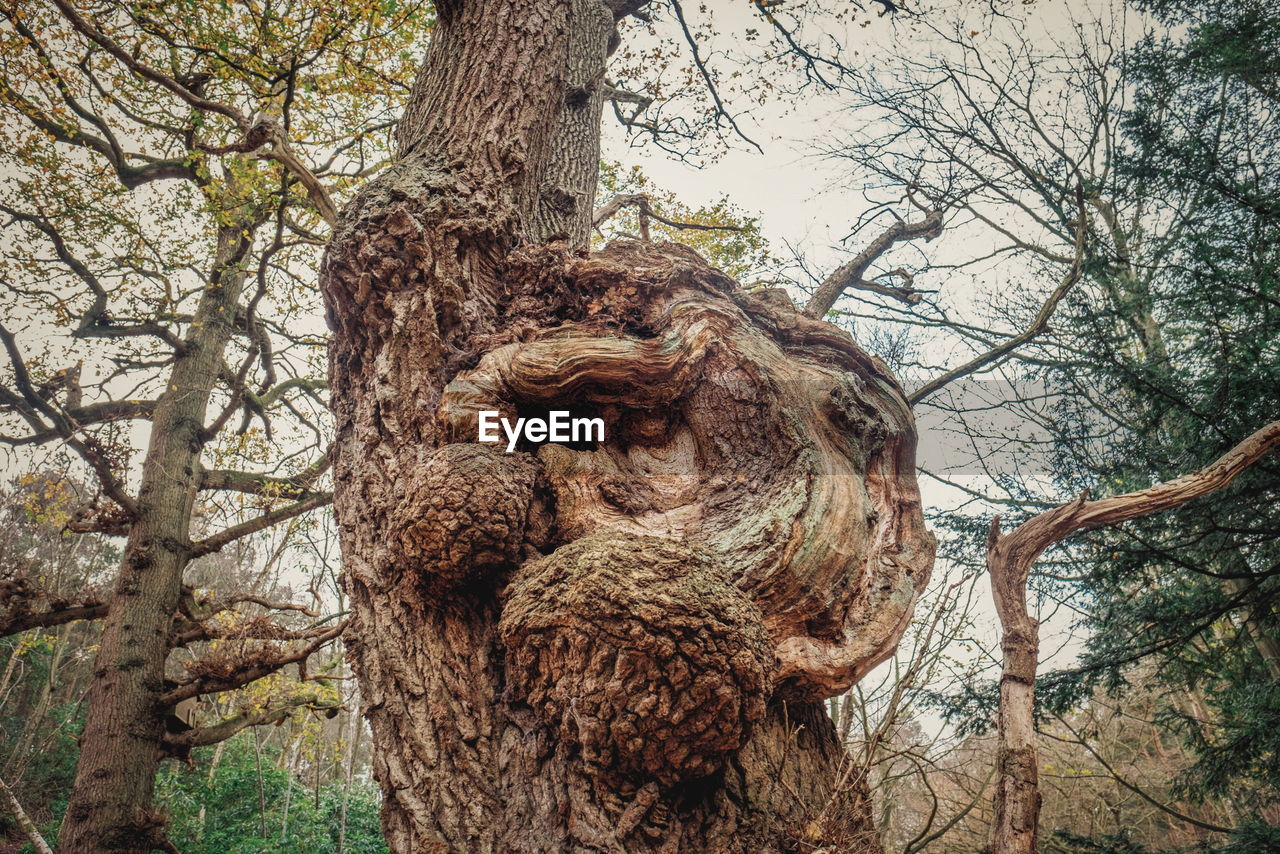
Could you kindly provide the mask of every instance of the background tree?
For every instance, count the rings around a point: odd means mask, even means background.
[[[80,717],[79,698],[87,684],[92,657],[88,650],[97,640],[96,621],[84,618],[8,635],[1,642],[6,661],[0,680],[0,726],[8,736],[0,754],[0,777],[37,829],[49,828],[48,817],[69,790],[77,752],[74,737]],[[82,500],[82,490],[70,479],[46,474],[24,476],[4,491],[0,522],[0,558],[7,570],[4,577],[6,607],[16,611],[30,606],[26,596],[30,585],[38,583],[41,594],[53,601],[98,600],[119,560],[119,550],[101,535],[70,535],[61,530]],[[27,841],[5,809],[0,838]],[[103,609],[96,604],[88,607],[95,613]]]
[[[883,126],[858,113],[863,132],[845,151],[884,188],[927,196],[952,211],[946,236],[990,248],[980,253],[954,252],[920,281],[947,274],[948,288],[907,309],[880,299],[872,311],[849,302],[840,307],[863,324],[898,321],[914,332],[906,352],[932,357],[924,336],[945,328],[959,351],[945,366],[984,377],[925,399],[926,383],[912,398],[943,413],[976,449],[960,480],[938,472],[948,484],[979,499],[978,512],[939,519],[957,533],[947,552],[958,560],[978,552],[982,516],[1011,505],[1034,513],[1088,488],[1101,495],[1141,489],[1213,460],[1275,411],[1274,223],[1260,200],[1277,140],[1264,70],[1273,38],[1252,9],[1194,5],[1165,11],[1194,23],[1183,37],[1137,39],[1115,19],[1081,26],[1056,42],[1012,23],[987,33],[958,28],[937,31],[938,52],[926,60],[898,62],[861,83],[855,102],[883,117]],[[1053,711],[1068,715],[1105,685],[1119,702],[1155,703],[1156,719],[1203,752],[1208,762],[1183,768],[1174,796],[1223,797],[1250,805],[1237,815],[1238,831],[1258,845],[1254,816],[1267,816],[1274,776],[1234,735],[1264,740],[1273,675],[1266,668],[1273,637],[1274,461],[1265,460],[1217,497],[1123,529],[1098,531],[1082,546],[1056,551],[1034,579],[1046,611],[1060,605],[1076,611],[1090,647],[1079,666],[1044,679]],[[1071,261],[1070,243],[1082,220],[1071,201],[1077,184],[1085,197],[1089,249],[1079,282],[1064,292],[1046,290]],[[983,704],[962,704],[956,719],[991,720],[990,693]],[[992,286],[976,301],[957,288],[966,273]],[[1001,339],[1015,344],[993,360],[980,360]],[[1187,812],[1217,811],[1225,801]]]
[[[304,320],[313,304],[308,272],[344,187],[379,164],[406,62],[402,50],[430,25],[430,10],[417,5],[336,8],[203,4],[177,16],[164,6],[62,2],[8,5],[1,34],[7,59],[2,80],[5,176],[0,207],[8,218],[3,266],[7,379],[0,392],[9,428],[4,440],[26,452],[57,446],[77,456],[95,485],[69,527],[125,537],[118,572],[102,592],[65,600],[50,599],[31,576],[9,580],[23,592],[7,613],[7,632],[92,616],[103,620],[73,792],[59,838],[63,848],[80,851],[146,851],[165,845],[162,816],[152,808],[153,779],[160,759],[227,737],[246,725],[279,719],[299,704],[329,704],[303,692],[176,733],[165,726],[178,704],[239,688],[309,656],[341,633],[337,618],[272,621],[261,609],[296,615],[311,609],[306,603],[273,603],[261,589],[197,590],[185,574],[193,561],[327,503],[323,380],[317,374],[322,336]],[[236,639],[178,666],[174,652],[197,642]]]
[[[376,792],[368,781],[368,738],[351,724],[359,720],[351,682],[320,683],[290,669],[233,691],[213,695],[166,722],[174,735],[202,731],[184,729],[191,723],[237,722],[263,712],[277,724],[257,737],[243,731],[211,746],[187,747],[190,761],[165,765],[157,779],[156,804],[166,814],[169,839],[182,850],[233,851],[385,850],[378,827]],[[54,841],[71,789],[85,712],[84,693],[92,675],[101,622],[89,619],[27,630],[0,641],[6,663],[0,677],[0,726],[11,736],[0,749],[1,776],[44,838]],[[6,566],[19,568],[12,577],[38,579],[51,598],[69,598],[108,585],[118,565],[119,550],[103,535],[70,533],[64,527],[88,491],[67,477],[47,472],[23,477],[4,496],[0,552]],[[294,562],[319,563],[298,545],[303,539],[324,545],[324,529],[291,531],[280,525],[267,539],[241,540],[224,551],[192,562],[187,578],[199,592],[256,589],[267,600],[330,603],[337,611],[335,571],[300,573]],[[191,641],[172,655],[170,673],[185,674],[184,663],[245,653],[254,633],[236,633],[236,627],[260,623],[267,610],[248,604],[218,620],[224,632],[213,640]],[[330,649],[309,664],[311,672],[341,676],[340,649]],[[25,841],[6,810],[0,817],[0,847]],[[299,613],[284,625],[303,627],[313,620]],[[298,708],[293,714],[280,714],[292,704]],[[336,706],[345,698],[350,710]]]
[[[1152,4],[1161,17],[1190,23],[1182,37],[1148,37],[1133,54],[1137,94],[1125,127],[1131,145],[1118,165],[1128,179],[1179,212],[1177,239],[1162,258],[1150,297],[1153,318],[1145,350],[1127,353],[1118,335],[1090,353],[1099,382],[1113,391],[1124,427],[1096,459],[1114,467],[1117,489],[1170,471],[1181,461],[1202,462],[1245,431],[1248,418],[1280,411],[1276,259],[1280,220],[1263,200],[1273,195],[1280,131],[1276,120],[1275,20],[1249,4]],[[1276,768],[1267,764],[1275,731],[1276,690],[1280,690],[1280,625],[1276,622],[1279,467],[1271,459],[1213,502],[1203,502],[1123,536],[1099,535],[1085,554],[1093,565],[1086,587],[1093,599],[1090,651],[1078,671],[1052,678],[1063,692],[1059,708],[1076,692],[1104,684],[1123,692],[1125,662],[1137,652],[1154,657],[1158,689],[1167,699],[1158,717],[1188,740],[1200,759],[1180,776],[1183,795],[1220,797],[1236,805],[1240,825],[1276,825]],[[1070,462],[1091,453],[1081,441],[1063,447]],[[1099,329],[1101,320],[1082,312],[1083,330]],[[1206,699],[1199,712],[1190,711],[1193,694]],[[1240,828],[1258,844],[1260,829]]]
[[[1252,433],[1210,466],[1143,490],[1091,501],[1085,496],[1032,517],[1007,534],[1002,533],[998,515],[992,520],[987,547],[988,570],[1002,630],[1003,661],[998,721],[997,776],[991,848],[999,854],[1033,854],[1037,849],[1038,817],[1041,799],[1038,787],[1038,764],[1034,728],[1034,696],[1039,650],[1039,625],[1027,610],[1026,584],[1034,562],[1044,551],[1079,530],[1110,525],[1175,509],[1224,488],[1280,443],[1280,420]]]

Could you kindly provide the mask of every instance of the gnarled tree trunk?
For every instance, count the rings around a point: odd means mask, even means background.
[[[577,17],[601,8],[578,0],[440,1],[440,19],[401,129],[399,157],[344,210],[326,257],[322,280],[332,325],[331,388],[336,419],[335,494],[353,622],[347,642],[373,732],[387,839],[393,851],[541,852],[875,850],[865,786],[835,780],[843,753],[819,701],[845,689],[893,650],[930,571],[934,543],[924,529],[913,469],[914,427],[902,391],[886,369],[833,326],[802,316],[778,290],[746,293],[683,246],[625,242],[588,257],[565,242],[526,242],[545,231],[548,187],[565,183],[565,124],[584,80],[599,80],[606,46],[574,44],[609,34]],[[503,448],[477,444],[477,412],[496,409],[511,418],[554,410],[604,419],[604,441]],[[601,68],[584,76],[575,63],[589,54]],[[556,231],[579,236],[588,211],[575,209],[584,218]]]

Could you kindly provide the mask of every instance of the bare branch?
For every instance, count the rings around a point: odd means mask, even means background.
[[[643,218],[651,218],[670,227],[685,230],[724,231],[740,232],[745,230],[743,226],[716,225],[675,221],[656,213],[648,196],[644,194],[620,194],[615,196],[593,213],[592,221],[593,227],[597,228],[614,216],[624,207],[635,206]]]
[[[249,602],[270,610],[295,611],[314,618],[318,617],[318,613],[312,609],[298,603],[273,601],[253,594],[239,593],[215,601],[211,604],[208,600],[196,601],[192,587],[185,585],[179,603],[179,611],[190,620],[199,622],[231,609],[238,604]]]
[[[763,153],[761,146],[745,134],[722,102],[717,87],[711,74],[702,57],[700,49],[685,19],[684,12],[679,0],[668,0],[683,34],[691,50],[693,60],[707,88],[716,109],[717,115],[724,118],[739,137],[754,147],[758,152]]]
[[[111,423],[124,420],[149,419],[153,414],[156,402],[151,400],[140,400],[136,401],[110,401],[65,409],[67,416],[81,427],[97,424]],[[63,437],[57,429],[46,429],[26,436],[0,439],[8,444],[16,446],[41,444]]]
[[[919,301],[920,297],[911,287],[893,288],[864,279],[866,272],[875,261],[897,243],[918,239],[932,240],[941,233],[943,225],[941,210],[928,210],[923,219],[915,222],[899,220],[873,241],[859,254],[836,270],[819,285],[804,312],[807,316],[818,319],[826,315],[845,291],[851,288],[881,293],[911,304]]]
[[[1202,820],[1181,812],[1168,805],[1158,801],[1141,788],[1123,777],[1119,773],[1066,719],[1059,715],[1055,715],[1065,728],[1073,734],[1074,740],[1061,739],[1050,734],[1050,738],[1080,745],[1088,751],[1116,783],[1127,789],[1155,807],[1176,819],[1212,832],[1230,833],[1232,829]]]
[[[1082,186],[1077,185],[1076,191],[1079,211],[1074,257],[1068,270],[1054,290],[1045,301],[1030,325],[1023,331],[964,364],[928,382],[909,397],[909,402],[914,406],[951,383],[996,362],[1045,332],[1048,328],[1050,320],[1060,302],[1081,278],[1083,271],[1087,230]]]
[[[653,103],[653,97],[619,88],[606,80],[603,93],[604,99],[618,103],[627,103],[636,105],[643,109]]]
[[[1035,559],[1052,544],[1079,530],[1119,523],[1176,508],[1194,499],[1226,487],[1235,477],[1280,444],[1280,421],[1275,421],[1260,429],[1239,443],[1213,463],[1187,475],[1142,490],[1088,502],[1085,495],[1075,501],[1042,513],[1025,522],[1009,534],[999,536],[997,547],[1003,559],[1013,561],[1028,572]]]
[[[66,0],[51,0],[75,30],[100,46],[125,66],[141,77],[158,84],[176,95],[189,105],[199,110],[218,114],[230,119],[242,130],[249,128],[249,122],[241,112],[228,105],[206,99],[170,77],[146,65],[100,31],[88,21]]]
[[[112,463],[100,442],[90,435],[82,439],[74,435],[77,425],[70,421],[64,412],[39,395],[31,382],[24,360],[13,334],[0,322],[0,340],[8,354],[21,397],[33,411],[47,417],[69,447],[73,448],[90,466],[96,474],[105,494],[112,498],[130,516],[136,515],[136,504],[112,469]]]
[[[0,792],[4,795],[14,819],[27,837],[38,854],[53,854],[53,851],[44,839],[35,825],[31,820],[10,788],[3,779],[0,779]]]
[[[235,690],[279,670],[286,665],[304,660],[327,643],[342,634],[348,623],[344,621],[314,638],[310,643],[288,649],[276,650],[275,654],[262,656],[257,662],[240,664],[232,662],[219,667],[218,671],[195,677],[162,695],[158,700],[160,706],[172,706],[183,700],[211,693],[220,693]]]
[[[0,79],[0,96],[12,103],[36,127],[54,139],[65,144],[92,150],[106,158],[124,187],[132,189],[154,180],[191,177],[192,170],[186,163],[176,160],[154,161],[141,166],[133,166],[127,160],[131,155],[121,150],[110,141],[86,132],[78,127],[71,131],[61,123],[51,119],[32,102],[13,89],[6,81]]]
[[[0,210],[8,214],[16,220],[29,224],[44,234],[49,240],[58,259],[70,269],[93,294],[93,303],[85,310],[73,335],[78,338],[116,338],[148,335],[158,337],[180,354],[185,352],[186,346],[172,331],[155,321],[125,325],[115,325],[109,313],[107,290],[85,263],[75,256],[55,225],[46,219],[0,204]]]
[[[190,557],[195,558],[218,551],[234,541],[266,529],[273,525],[326,505],[332,502],[332,494],[328,492],[312,494],[298,501],[268,512],[248,521],[235,525],[202,540],[193,543]]]
[[[246,139],[260,135],[262,139],[253,149],[268,145],[264,155],[278,162],[303,185],[321,217],[331,226],[336,220],[337,211],[327,192],[313,173],[293,152],[283,127],[276,121],[266,121],[252,125],[244,114],[232,106],[207,99],[171,77],[143,63],[95,27],[77,12],[68,0],[52,0],[58,9],[77,31],[97,44],[136,74],[165,88],[194,108],[206,112],[215,113],[231,119]],[[240,150],[236,145],[225,148],[227,152]]]

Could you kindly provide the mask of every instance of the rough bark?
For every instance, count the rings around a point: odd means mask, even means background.
[[[933,564],[933,540],[924,530],[914,472],[914,425],[902,390],[884,366],[833,326],[803,316],[780,291],[746,293],[684,246],[624,242],[587,258],[564,240],[541,246],[521,238],[546,232],[538,209],[555,174],[567,90],[573,87],[576,0],[445,3],[404,121],[397,160],[341,213],[321,276],[331,324],[331,390],[336,421],[335,496],[353,622],[347,645],[373,732],[387,841],[394,852],[774,851],[875,850],[865,786],[857,774],[836,779],[843,752],[819,701],[844,690],[891,652]],[[604,442],[502,449],[476,444],[478,410],[514,416],[564,409],[606,422]]]
[[[599,0],[572,0],[569,6],[568,58],[562,109],[552,146],[557,155],[551,159],[544,177],[530,235],[538,243],[564,238],[573,248],[585,248],[589,243],[591,220],[600,165],[600,125],[605,92],[604,73],[609,41],[614,31],[613,13]]]
[[[88,697],[86,720],[72,794],[59,837],[59,850],[70,852],[128,852],[146,854],[163,843],[163,818],[151,808],[155,772],[163,755],[164,711],[158,699],[164,694],[165,663],[170,651],[170,631],[181,593],[183,572],[189,559],[189,523],[200,476],[199,462],[206,411],[246,276],[241,262],[248,248],[240,227],[224,227],[218,237],[216,286],[204,289],[183,353],[176,358],[167,389],[156,406],[137,499],[137,516],[130,525],[121,565],[109,602]]]
[[[1118,523],[1169,510],[1225,487],[1241,472],[1280,444],[1280,420],[1255,432],[1210,465],[1176,479],[1156,485],[1148,489],[1089,502],[1085,496],[1035,516],[1008,534],[1001,534],[999,516],[992,520],[987,543],[987,563],[997,612],[1002,628],[1003,665],[1001,678],[996,761],[998,778],[994,796],[994,820],[991,830],[992,854],[1035,854],[1040,804],[1034,713],[1036,672],[1038,653],[1038,623],[1028,612],[1025,589],[1033,563],[1046,549],[1079,530]]]

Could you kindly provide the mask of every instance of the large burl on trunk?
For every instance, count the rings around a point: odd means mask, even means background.
[[[336,500],[353,624],[347,639],[375,739],[388,842],[396,852],[751,852],[876,850],[865,786],[846,760],[819,701],[847,689],[896,645],[931,568],[934,542],[924,529],[913,469],[914,425],[901,389],[883,366],[834,326],[802,316],[781,291],[744,291],[685,247],[625,242],[589,256],[561,242],[527,241],[541,200],[551,197],[562,212],[578,196],[549,168],[563,104],[583,103],[572,86],[570,38],[595,0],[438,3],[441,18],[401,131],[399,156],[345,210],[326,257],[322,281],[331,314]],[[554,408],[605,420],[603,442],[504,449],[477,443],[477,411],[536,416]]]

